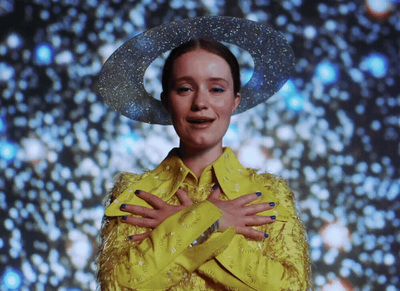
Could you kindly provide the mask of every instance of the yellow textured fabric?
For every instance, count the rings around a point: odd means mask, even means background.
[[[122,174],[111,192],[109,204],[106,208],[102,234],[102,243],[97,261],[98,267],[98,277],[102,290],[306,290],[310,288],[310,266],[305,231],[297,215],[293,200],[293,195],[285,181],[268,174],[258,174],[253,170],[246,169],[239,163],[231,149],[225,148],[223,154],[197,178],[182,162],[174,149],[168,156],[155,170],[139,175],[126,173]],[[222,213],[214,204],[206,200],[216,182],[220,185],[223,192],[223,199],[229,200],[258,191],[263,195],[253,203],[268,202],[275,202],[276,207],[259,215],[273,215],[277,217],[274,223],[256,228],[270,234],[269,238],[262,241],[253,241],[235,233],[233,228],[215,233],[203,244],[190,246],[208,227],[221,217]],[[158,196],[169,203],[176,205],[180,203],[175,194],[180,186],[185,189],[191,199],[196,203],[171,216],[152,231],[151,235],[140,243],[135,243],[128,240],[129,235],[143,232],[147,229],[122,223],[121,216],[128,214],[120,210],[120,205],[124,203],[151,207],[134,194],[134,190],[143,190]]]

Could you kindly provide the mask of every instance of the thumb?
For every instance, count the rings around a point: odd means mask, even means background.
[[[213,187],[213,189],[210,195],[207,200],[212,201],[219,200],[221,192],[220,189],[216,183]]]
[[[181,205],[188,206],[192,205],[193,204],[192,200],[191,200],[186,192],[186,191],[181,188],[179,188],[176,193],[176,195],[181,203]]]

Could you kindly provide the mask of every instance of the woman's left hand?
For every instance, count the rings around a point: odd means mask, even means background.
[[[183,189],[178,189],[176,194],[182,205],[171,205],[165,202],[160,198],[150,193],[143,191],[138,190],[135,192],[137,196],[145,201],[154,208],[153,209],[146,207],[139,206],[131,204],[122,204],[120,210],[131,213],[132,214],[139,215],[142,217],[123,216],[123,221],[126,223],[137,226],[151,228],[155,228],[170,216],[189,206],[193,204],[193,203],[187,194]],[[150,231],[147,232],[130,236],[131,241],[140,241],[150,235]]]

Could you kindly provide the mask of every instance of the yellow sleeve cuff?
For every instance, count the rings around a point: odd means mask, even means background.
[[[210,241],[195,247],[188,246],[205,231],[212,224],[221,217],[222,213],[214,204],[208,201],[204,201],[190,206],[168,218],[152,231],[151,235],[130,250],[128,262],[120,264],[115,269],[118,281],[122,286],[130,288],[167,288],[174,285],[183,278],[185,273],[189,273],[196,269],[198,265],[209,258],[218,248],[208,248],[212,241],[219,241],[221,247],[227,245],[230,236],[233,236],[232,230],[222,233],[224,234],[216,233],[210,237]],[[222,235],[223,240],[217,240]],[[206,251],[203,255],[200,250]],[[195,253],[199,256],[197,259]]]

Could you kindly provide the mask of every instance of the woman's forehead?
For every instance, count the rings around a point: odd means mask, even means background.
[[[215,78],[221,77],[227,75],[231,75],[231,70],[229,64],[220,56],[214,53],[207,51],[203,49],[195,49],[197,50],[190,51],[180,56],[175,60],[173,68],[173,76],[191,73],[195,75],[208,73],[208,74]]]
[[[227,61],[222,57],[218,54],[214,52],[201,48],[198,48],[194,49],[184,53],[178,57],[175,61],[176,62],[181,59],[200,58],[204,58],[203,61],[208,58],[212,59],[216,59],[220,60],[228,65]]]

